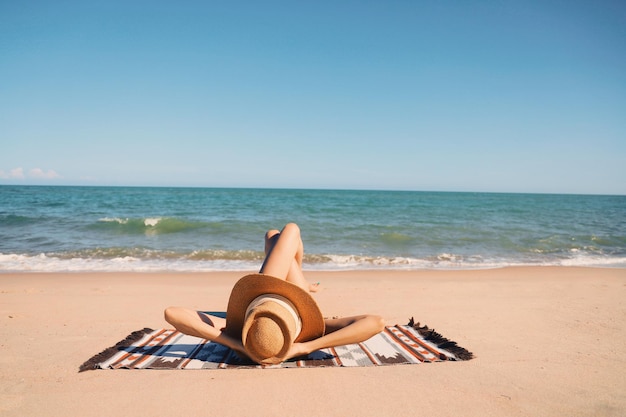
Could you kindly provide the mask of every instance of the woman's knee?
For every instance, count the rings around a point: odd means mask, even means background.
[[[299,226],[295,223],[289,223],[284,226],[282,233],[291,233],[295,234],[299,236],[300,234],[300,230]]]
[[[294,235],[298,237],[300,236],[300,230],[299,226],[295,223],[287,223],[281,231],[274,229],[268,230],[265,235],[265,240],[270,241],[274,239],[281,235]]]
[[[270,229],[272,230],[268,230],[265,235],[265,241],[270,240],[280,233],[280,231],[275,229]]]
[[[283,236],[288,239],[297,242],[301,242],[301,240],[300,229],[298,225],[294,223],[289,223],[284,226],[280,233],[280,236]]]
[[[273,230],[269,230],[265,235],[265,246],[264,250],[266,255],[268,254],[273,247],[275,245],[276,241],[280,235],[280,231],[274,229]]]

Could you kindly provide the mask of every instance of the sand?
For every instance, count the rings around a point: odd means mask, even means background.
[[[189,371],[159,371],[99,370],[77,373],[81,363],[131,332],[144,327],[169,327],[161,317],[164,306],[181,305],[200,309],[225,310],[229,290],[241,273],[174,274],[0,274],[0,416],[187,416],[195,415],[228,416],[396,416],[400,415],[477,416],[626,416],[626,269],[527,267],[470,271],[400,271],[310,272],[309,278],[321,281],[323,289],[316,297],[325,315],[349,315],[366,312],[383,315],[388,324],[404,323],[413,316],[476,354],[472,361],[365,368],[339,368]]]

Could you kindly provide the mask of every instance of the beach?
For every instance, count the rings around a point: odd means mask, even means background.
[[[321,282],[322,291],[314,295],[325,315],[338,316],[370,313],[382,315],[388,324],[405,324],[412,316],[475,354],[471,361],[354,368],[182,370],[176,371],[138,370],[94,370],[78,373],[81,363],[138,329],[169,327],[161,313],[168,304],[224,312],[230,289],[242,272],[184,273],[0,273],[0,416],[214,415],[221,416],[259,415],[344,416],[425,415],[452,416],[620,416],[626,414],[626,269],[562,267],[511,267],[479,270],[445,270],[308,272],[309,279]]]

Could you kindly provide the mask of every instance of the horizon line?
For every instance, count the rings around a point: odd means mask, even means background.
[[[506,194],[529,195],[560,195],[583,196],[604,196],[625,197],[626,194],[608,193],[563,192],[539,191],[502,191],[468,190],[449,190],[389,188],[385,189],[379,188],[353,188],[291,187],[269,186],[220,186],[198,185],[115,185],[89,184],[46,184],[42,183],[24,184],[16,184],[0,183],[0,187],[34,187],[85,188],[132,188],[195,189],[219,189],[224,190],[228,189],[251,190],[265,190],[306,191],[339,191],[354,192],[358,191],[379,192],[450,193],[481,194]]]

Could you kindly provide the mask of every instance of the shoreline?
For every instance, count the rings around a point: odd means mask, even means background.
[[[303,267],[305,273],[366,273],[370,272],[381,273],[391,272],[397,273],[446,272],[458,272],[481,271],[523,268],[559,268],[574,269],[578,268],[589,269],[595,269],[626,270],[626,265],[621,262],[607,262],[603,264],[534,264],[517,263],[484,266],[476,265],[466,265],[455,267],[446,266],[430,267],[417,267],[411,268],[385,265],[366,267],[328,267],[316,268],[304,262]],[[154,274],[158,275],[169,274],[185,275],[190,274],[227,274],[236,273],[243,274],[256,272],[256,263],[254,267],[243,267],[228,269],[209,269],[205,270],[199,269],[121,269],[117,270],[113,269],[108,270],[102,269],[76,269],[40,270],[36,269],[28,270],[0,270],[0,275],[57,274],[67,274],[71,275],[82,274],[107,274],[111,275],[118,274]]]
[[[418,406],[420,414],[482,416],[486,415],[541,416],[623,415],[626,411],[626,378],[623,374],[626,352],[626,269],[614,268],[528,266],[473,270],[410,270],[304,271],[311,281],[321,281],[322,291],[314,295],[325,315],[381,314],[388,324],[405,324],[411,316],[476,354],[474,360],[459,362],[363,368],[185,371],[77,371],[81,363],[135,330],[145,327],[169,327],[161,315],[167,305],[182,305],[196,309],[225,310],[231,286],[247,271],[146,273],[142,272],[0,273],[0,335],[3,354],[0,358],[0,414],[8,416],[36,415],[61,417],[66,415],[105,416],[117,414],[193,414],[205,409],[220,416],[293,414],[302,415],[383,415],[414,414]],[[427,392],[418,402],[406,400]],[[239,400],[244,392],[248,400]]]

